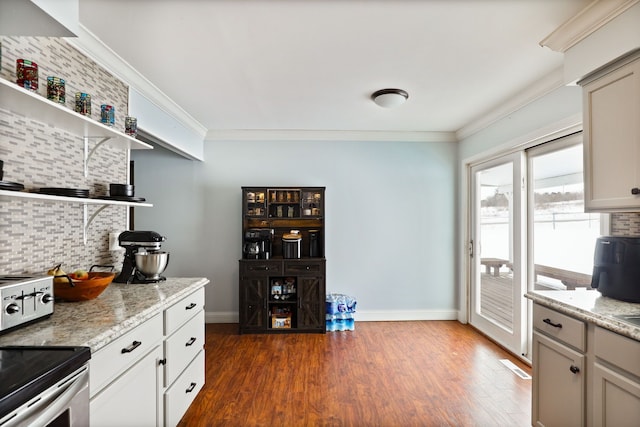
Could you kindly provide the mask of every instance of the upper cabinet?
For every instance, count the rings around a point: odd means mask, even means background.
[[[590,212],[640,212],[640,52],[636,52],[595,73],[579,82],[583,89],[584,164],[585,181],[585,211]]]

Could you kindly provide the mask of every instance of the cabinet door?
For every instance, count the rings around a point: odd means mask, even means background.
[[[158,345],[148,354],[130,368],[107,387],[90,400],[90,422],[92,427],[135,426],[157,426],[162,425],[162,417],[163,413],[162,400],[160,395],[161,371],[159,362],[162,358],[162,348]]]
[[[266,328],[266,322],[267,318],[266,309],[266,293],[268,278],[265,276],[257,276],[255,277],[245,277],[240,279],[240,304],[239,311],[240,331],[254,329],[262,330]]]
[[[532,405],[532,424],[536,426],[544,426],[548,427],[559,426],[565,427],[576,426],[583,426],[585,418],[585,383],[584,376],[585,356],[539,333],[534,331],[533,336],[533,372]]]
[[[249,188],[243,187],[243,214],[245,217],[258,218],[266,218],[266,210],[267,194],[265,188]]]
[[[636,60],[613,71],[585,85],[583,91],[585,186],[585,207],[587,211],[629,210],[640,206],[640,194],[632,194],[633,189],[640,189],[640,100],[640,60]]]
[[[614,427],[637,426],[640,419],[640,383],[618,373],[596,362],[594,366],[594,403],[593,407],[594,419],[594,427],[604,426]]]
[[[325,326],[325,286],[323,277],[312,277],[298,276],[298,329],[320,329],[324,330]]]

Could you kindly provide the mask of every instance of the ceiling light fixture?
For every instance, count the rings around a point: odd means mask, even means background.
[[[377,91],[373,93],[371,97],[374,102],[378,105],[384,108],[393,108],[403,104],[408,98],[408,94],[406,91],[399,89],[383,89]]]

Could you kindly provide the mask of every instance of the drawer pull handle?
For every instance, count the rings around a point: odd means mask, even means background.
[[[195,337],[191,337],[189,341],[186,344],[186,346],[190,346],[194,344],[196,340],[196,338]]]
[[[195,388],[197,384],[193,382],[192,382],[189,387],[185,392],[188,393],[192,392]]]
[[[553,323],[549,318],[545,318],[544,320],[543,318],[543,322],[551,326],[562,329],[562,324],[560,323]]]
[[[198,305],[194,303],[192,303],[185,307],[186,310],[190,310],[196,307]]]
[[[128,347],[122,349],[121,352],[122,354],[129,353],[133,351],[137,348],[143,343],[139,341],[133,341],[131,345]]]
[[[580,372],[580,368],[574,365],[571,365],[570,367],[570,371],[574,374],[576,374]]]

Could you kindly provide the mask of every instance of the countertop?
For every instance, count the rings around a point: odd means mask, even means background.
[[[162,311],[184,297],[208,284],[209,280],[205,278],[167,278],[166,281],[149,284],[129,284],[111,283],[102,294],[93,300],[80,302],[55,302],[54,311],[51,317],[0,335],[0,346],[11,345],[53,345],[88,346],[94,352]]]
[[[575,290],[543,291],[530,291],[524,296],[534,302],[585,321],[589,322],[636,340],[640,342],[640,326],[634,324],[615,317],[619,315],[640,315],[640,304],[625,302],[603,296],[596,290],[575,289]]]

